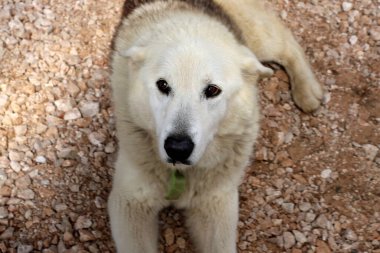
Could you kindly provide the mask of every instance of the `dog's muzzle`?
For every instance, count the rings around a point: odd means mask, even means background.
[[[180,163],[189,165],[190,163],[188,160],[194,148],[194,144],[192,140],[189,136],[185,135],[171,135],[165,140],[164,147],[165,150],[170,159],[169,160],[168,162],[175,164],[176,162],[180,162]]]

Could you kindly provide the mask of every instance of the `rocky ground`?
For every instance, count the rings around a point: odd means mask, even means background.
[[[37,0],[2,0],[0,7],[0,252],[45,252],[114,252],[105,207],[113,173],[112,164],[117,146],[112,105],[110,99],[108,56],[111,37],[120,15],[122,0],[75,0],[59,1]],[[261,83],[262,130],[252,161],[240,190],[239,252],[315,252],[319,253],[338,252],[380,252],[380,0],[366,0],[346,2],[339,0],[305,0],[301,1],[271,0],[271,5],[294,33],[306,52],[319,79],[327,91],[325,106],[312,115],[303,113],[296,108],[290,97],[288,78],[282,70],[277,70],[274,77]],[[160,214],[161,231],[160,252],[193,252],[189,237],[184,227],[182,213],[169,208]]]

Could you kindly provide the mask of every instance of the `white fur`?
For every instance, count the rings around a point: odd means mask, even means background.
[[[236,1],[218,0],[242,29],[250,49],[240,44],[223,24],[203,14],[176,8],[176,3],[157,2],[139,9],[123,21],[116,39],[116,49],[112,62],[113,74],[111,78],[117,119],[117,134],[120,146],[112,190],[109,200],[109,210],[112,232],[118,252],[129,253],[157,253],[157,214],[163,208],[171,204],[179,208],[186,208],[187,223],[199,252],[212,253],[236,252],[235,240],[238,217],[238,187],[257,135],[259,114],[255,84],[260,77],[271,75],[272,71],[261,64],[259,60],[279,60],[286,68],[293,80],[293,93],[301,108],[307,111],[318,108],[322,92],[309,67],[300,48],[288,32],[269,14],[255,15],[255,9],[248,9],[258,4],[256,0],[240,0]],[[164,139],[182,127],[191,137],[195,146],[190,158],[190,166],[180,164],[174,165],[167,163],[167,155],[164,148]],[[186,177],[186,190],[177,201],[168,201],[164,198],[171,169],[180,169]],[[218,97],[207,99],[202,95],[205,87],[210,84],[218,85],[223,91]],[[163,77],[173,90],[169,95],[162,94],[156,87],[156,81]],[[247,32],[255,32],[255,40],[262,40],[257,47],[251,40]],[[266,29],[260,28],[261,21],[256,18],[268,19],[272,22],[265,22]],[[235,10],[240,15],[244,20],[234,17]]]

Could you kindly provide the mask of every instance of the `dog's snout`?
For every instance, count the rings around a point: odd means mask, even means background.
[[[190,156],[194,148],[194,144],[192,140],[189,136],[185,135],[171,135],[165,140],[164,147],[167,154],[172,160],[172,162],[180,162],[186,164],[190,163],[187,160]]]

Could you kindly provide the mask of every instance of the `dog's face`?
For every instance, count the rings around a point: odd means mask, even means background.
[[[183,45],[155,46],[147,48],[135,47],[124,52],[124,56],[130,58],[129,72],[133,75],[133,82],[142,86],[134,96],[139,108],[150,107],[146,109],[154,120],[153,121],[147,117],[140,117],[140,124],[145,124],[143,128],[152,130],[157,139],[159,154],[162,161],[175,164],[194,165],[199,161],[218,130],[220,121],[224,118],[232,96],[245,84],[243,75],[248,73],[254,75],[272,75],[272,70],[264,67],[248,49],[241,47],[234,49],[209,44],[197,41],[192,43],[187,43]]]

